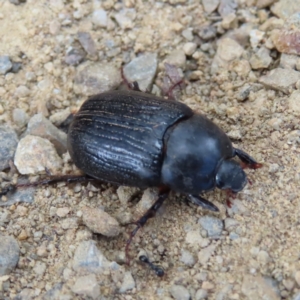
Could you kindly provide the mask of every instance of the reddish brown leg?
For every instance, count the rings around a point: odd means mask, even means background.
[[[134,225],[135,223],[136,227],[131,233],[129,238],[126,243],[125,252],[126,258],[126,262],[129,266],[130,261],[129,254],[129,248],[132,241],[138,230],[144,226],[149,219],[154,217],[156,213],[161,206],[168,195],[170,190],[166,187],[161,187],[159,191],[159,195],[157,200],[155,202],[150,208],[140,219],[133,223]]]
[[[168,99],[173,100],[175,100],[175,98],[173,94],[173,92],[177,86],[178,87],[181,88],[181,84],[185,83],[184,82],[183,78],[179,74],[176,66],[166,63],[165,64],[165,70],[166,76],[165,76],[163,81],[164,81],[163,91],[166,96],[167,94]]]
[[[237,194],[237,193],[232,192],[231,190],[227,190],[226,193],[227,191],[227,197],[228,197],[226,201],[227,206],[230,208],[232,207],[232,201],[231,203],[230,198],[235,199]]]
[[[253,169],[257,169],[262,167],[263,165],[260,163],[256,162],[254,158],[253,158],[248,154],[242,150],[240,149],[235,148],[234,151],[235,151],[235,155],[237,155],[242,162],[246,165],[246,167]]]
[[[10,185],[4,189],[0,192],[0,197],[12,191],[14,191],[19,188],[23,188],[39,186],[44,185],[49,185],[61,182],[65,182],[69,183],[80,182],[95,181],[99,181],[95,179],[86,175],[62,175],[60,176],[51,176],[51,177],[34,182],[22,183],[14,185]]]

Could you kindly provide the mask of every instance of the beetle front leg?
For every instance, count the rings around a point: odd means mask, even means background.
[[[234,148],[234,154],[239,157],[240,160],[247,165],[247,167],[251,168],[252,169],[257,169],[262,167],[262,164],[255,161],[255,159],[253,158],[248,154],[242,150],[240,149]]]
[[[144,226],[149,219],[154,217],[156,213],[163,203],[166,198],[167,198],[170,191],[170,189],[166,187],[162,187],[159,189],[159,193],[158,198],[155,202],[150,208],[140,219],[133,223],[134,225],[135,223],[136,227],[131,233],[129,238],[126,243],[125,252],[126,258],[126,262],[129,266],[129,248],[132,241],[134,237],[140,228]]]
[[[215,212],[219,212],[219,211],[218,207],[214,205],[214,204],[207,200],[201,197],[201,196],[189,194],[188,196],[190,201],[195,204],[202,207],[202,208],[210,210]]]

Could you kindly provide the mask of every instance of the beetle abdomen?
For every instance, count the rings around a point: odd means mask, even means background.
[[[155,96],[133,91],[113,91],[91,97],[83,104],[70,126],[68,136],[68,146],[70,154],[76,166],[87,174],[98,179],[119,184],[143,187],[159,185],[161,178],[161,171],[163,155],[163,140],[166,130],[176,122],[181,119],[190,117],[193,113],[191,109],[182,103],[162,99]]]

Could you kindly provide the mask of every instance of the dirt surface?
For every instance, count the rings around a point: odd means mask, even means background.
[[[139,232],[131,246],[131,266],[124,265],[124,249],[131,227],[121,227],[119,236],[109,237],[93,233],[82,221],[83,207],[100,208],[123,224],[137,217],[137,201],[143,194],[142,190],[131,202],[121,201],[116,187],[105,185],[99,187],[77,184],[37,188],[33,203],[9,202],[9,197],[4,197],[0,212],[6,219],[1,221],[1,235],[10,236],[17,240],[20,248],[18,265],[0,277],[0,299],[184,299],[300,299],[299,221],[300,141],[299,117],[300,97],[297,91],[300,86],[299,58],[293,53],[288,57],[294,62],[284,65],[283,54],[277,51],[271,38],[272,31],[281,29],[287,21],[278,12],[275,1],[257,1],[261,8],[255,6],[256,0],[222,1],[218,11],[209,8],[220,1],[203,1],[207,6],[205,11],[200,0],[140,1],[131,0],[117,1],[96,1],[29,0],[18,5],[2,0],[0,4],[0,56],[8,55],[12,64],[21,63],[21,69],[0,75],[0,123],[11,125],[21,138],[30,117],[40,112],[48,119],[61,112],[76,110],[88,95],[80,86],[85,77],[74,80],[83,66],[95,65],[109,67],[106,76],[120,83],[119,75],[109,74],[110,69],[117,68],[148,52],[156,54],[158,62],[153,89],[156,93],[162,85],[165,60],[176,66],[183,72],[186,85],[180,92],[180,101],[205,114],[217,124],[232,138],[234,145],[246,151],[264,166],[260,170],[246,170],[251,183],[233,199],[231,209],[226,204],[227,194],[218,190],[205,193],[204,197],[219,207],[220,213],[212,213],[192,205],[187,205],[184,196],[172,193],[157,215]],[[109,262],[93,270],[93,259],[87,259],[85,267],[80,266],[80,249],[98,252]],[[150,259],[165,269],[165,276],[160,278],[147,266],[138,261],[139,251],[144,251]],[[269,71],[278,68],[287,69],[287,78],[293,73],[296,79],[286,86],[285,78],[272,78],[266,83],[263,76],[269,76]],[[77,171],[68,155],[63,153],[60,168],[55,172],[67,174]],[[3,187],[7,180],[17,181],[18,172],[12,165],[1,173]],[[87,32],[95,43],[85,48],[80,44],[78,32]],[[72,65],[66,58],[72,49],[79,53],[79,65]],[[106,11],[107,18],[97,19],[93,13],[98,10]],[[213,235],[209,233],[214,225],[221,219],[221,229]],[[202,226],[203,216],[212,216],[211,223]],[[262,47],[266,53],[257,53]]]

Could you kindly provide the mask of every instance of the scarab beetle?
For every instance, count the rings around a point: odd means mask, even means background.
[[[144,216],[135,223],[138,227],[132,232],[127,244],[127,248],[138,229],[144,225],[149,218],[153,216],[166,198],[170,190],[185,194],[195,203],[210,210],[217,211],[217,207],[210,202],[198,195],[202,192],[217,188],[229,190],[235,193],[241,191],[247,183],[247,177],[241,165],[233,159],[237,155],[245,165],[255,169],[262,166],[242,150],[234,148],[228,136],[216,125],[206,117],[195,112],[185,104],[179,102],[168,100],[145,93],[131,90],[117,90],[96,95],[90,98],[83,104],[70,125],[68,133],[68,150],[75,165],[89,176],[98,180],[114,183],[120,185],[133,186],[141,188],[154,187],[159,187],[160,191],[158,199]]]

